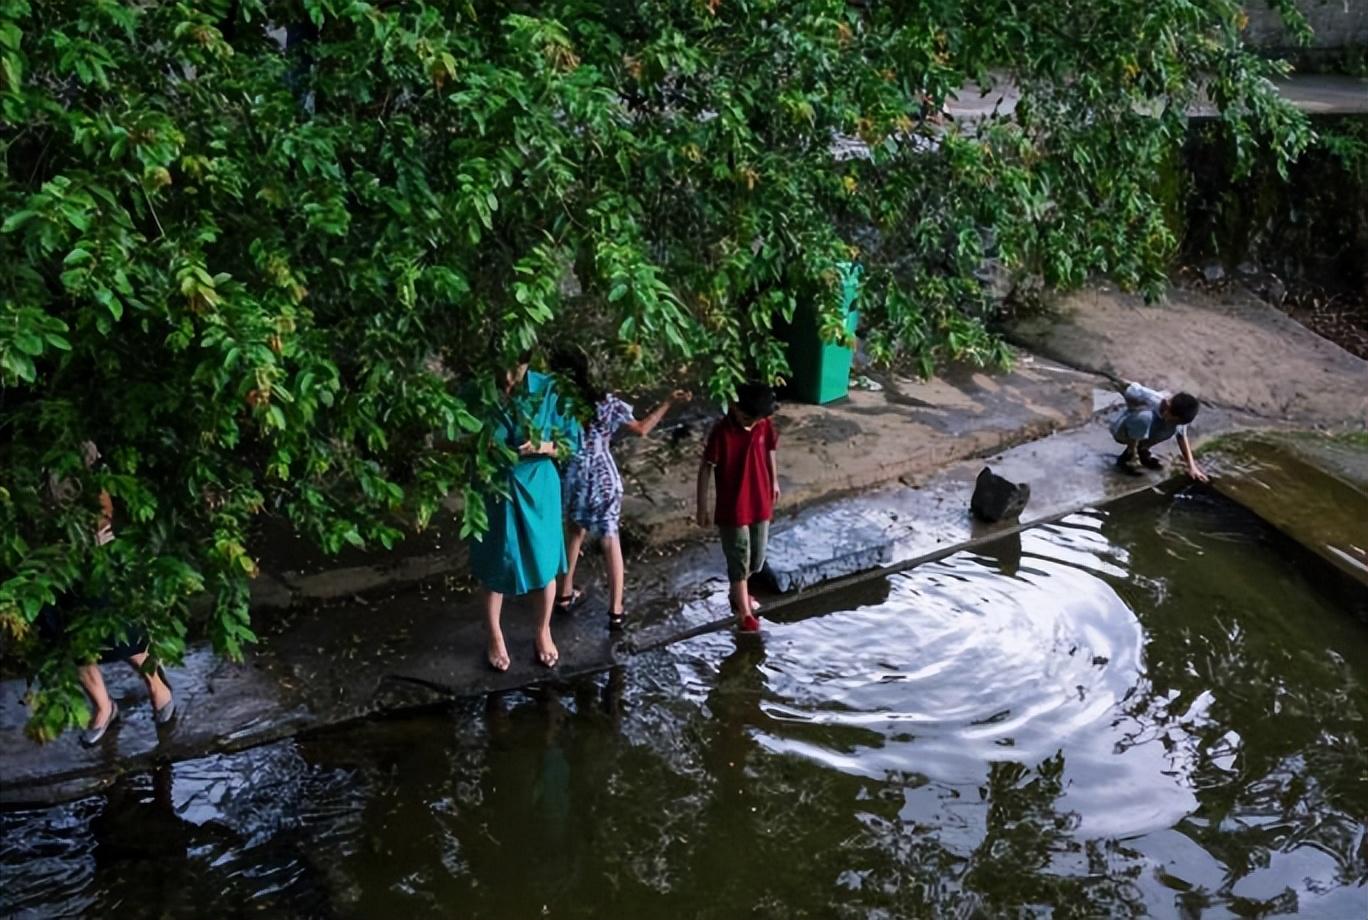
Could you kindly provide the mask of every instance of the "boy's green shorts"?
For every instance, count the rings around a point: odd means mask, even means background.
[[[731,582],[742,581],[761,570],[765,561],[769,527],[769,521],[764,521],[740,527],[719,526],[720,538],[726,562],[728,578]]]

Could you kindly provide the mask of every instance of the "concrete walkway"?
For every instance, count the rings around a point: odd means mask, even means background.
[[[1098,288],[1066,301],[1058,313],[1025,323],[1019,336],[1046,351],[1076,358],[1089,372],[1024,353],[1011,374],[955,373],[927,382],[891,378],[883,392],[856,392],[848,403],[826,408],[786,406],[779,420],[785,508],[771,538],[775,575],[802,592],[767,599],[766,616],[788,620],[819,609],[821,595],[850,584],[862,571],[914,564],[1006,532],[974,525],[964,510],[983,455],[1001,474],[1033,484],[1032,502],[1016,529],[1159,483],[1160,479],[1117,477],[1110,468],[1111,442],[1101,417],[1117,399],[1099,371],[1191,388],[1224,404],[1203,410],[1198,435],[1288,423],[1362,429],[1368,365],[1308,333],[1251,297],[1231,305],[1177,292],[1167,308],[1145,308]],[[696,425],[676,438],[649,442],[626,453],[623,464],[633,499],[626,509],[629,526],[645,544],[628,568],[631,627],[619,644],[608,641],[598,561],[585,564],[589,603],[554,626],[563,661],[553,674],[532,663],[530,615],[515,602],[504,616],[513,668],[495,675],[483,663],[484,638],[477,602],[456,583],[461,555],[441,528],[409,547],[408,556],[349,559],[329,572],[325,561],[295,553],[305,563],[273,574],[270,592],[288,611],[265,618],[269,631],[244,665],[230,664],[197,647],[172,674],[182,714],[160,737],[132,672],[107,669],[125,718],[99,747],[82,750],[73,732],[42,748],[23,738],[22,681],[0,684],[0,803],[48,802],[97,790],[124,770],[242,748],[366,715],[600,670],[642,651],[728,624],[720,549],[686,524],[703,425]],[[1213,360],[1226,347],[1250,349],[1242,367]]]
[[[1302,111],[1315,116],[1368,115],[1368,78],[1339,75],[1297,74],[1275,82],[1281,95]],[[971,120],[989,117],[995,114],[1006,115],[1014,111],[1020,99],[1020,90],[1004,75],[995,76],[995,84],[986,91],[976,86],[967,86],[946,103],[947,110],[955,119]],[[1189,111],[1190,117],[1203,119],[1215,117],[1219,111],[1212,103],[1198,102]]]

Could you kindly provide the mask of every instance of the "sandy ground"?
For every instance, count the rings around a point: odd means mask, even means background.
[[[1022,320],[1012,329],[1011,338],[1025,348],[1085,370],[1174,390],[1189,390],[1205,402],[1280,422],[1292,422],[1311,427],[1361,429],[1368,425],[1368,364],[1319,336],[1252,295],[1234,289],[1217,296],[1180,288],[1173,289],[1166,303],[1146,307],[1139,299],[1099,285],[1062,298],[1047,313]]]

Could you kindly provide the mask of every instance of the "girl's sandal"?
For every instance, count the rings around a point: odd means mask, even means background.
[[[80,740],[83,747],[92,747],[102,739],[119,718],[120,712],[117,703],[111,702],[111,712],[103,724],[95,727],[90,727],[83,731]]]
[[[584,592],[579,589],[572,589],[571,593],[567,595],[562,595],[557,598],[555,604],[555,609],[562,614],[569,614],[583,602],[584,598]]]
[[[610,612],[608,618],[608,628],[610,632],[621,632],[625,627],[626,619],[625,612],[612,613]]]

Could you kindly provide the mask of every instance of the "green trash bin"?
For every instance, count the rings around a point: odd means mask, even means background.
[[[813,303],[804,303],[796,309],[789,339],[788,358],[792,373],[790,392],[800,401],[816,404],[828,403],[847,396],[853,352],[850,348],[825,342],[821,338],[818,311]],[[844,314],[846,331],[853,334],[858,325],[858,312],[854,307],[858,295],[861,266],[843,261],[837,265],[840,276],[841,299],[840,308]]]

